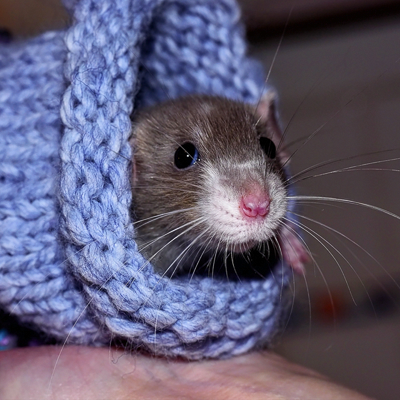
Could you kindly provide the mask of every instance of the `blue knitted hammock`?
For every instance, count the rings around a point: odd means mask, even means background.
[[[138,252],[130,212],[131,196],[129,162],[131,151],[128,140],[131,130],[130,116],[133,109],[191,93],[203,93],[256,103],[263,88],[263,80],[259,65],[245,57],[245,45],[236,4],[229,0],[69,0],[64,3],[73,16],[73,25],[66,31],[50,32],[22,43],[3,44],[0,48],[0,308],[58,340],[70,343],[103,345],[118,337],[155,354],[196,359],[207,357],[223,357],[242,353],[261,343],[268,342],[276,331],[283,311],[282,290],[289,281],[289,268],[281,263],[275,267],[273,274],[264,280],[225,281],[206,277],[161,278]]]

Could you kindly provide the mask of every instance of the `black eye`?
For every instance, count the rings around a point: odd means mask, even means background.
[[[277,158],[276,157],[276,148],[274,143],[269,139],[265,137],[262,137],[258,140],[260,140],[260,143],[261,147],[268,158],[273,159]]]
[[[175,166],[179,169],[186,169],[194,165],[199,159],[199,154],[197,148],[191,142],[186,142],[179,147],[176,151],[174,156],[174,160]]]

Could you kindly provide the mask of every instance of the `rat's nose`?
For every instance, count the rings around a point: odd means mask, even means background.
[[[239,208],[243,215],[252,218],[256,218],[257,216],[264,217],[268,215],[270,207],[270,199],[267,193],[263,193],[256,194],[254,193],[250,193],[243,196],[241,200]]]

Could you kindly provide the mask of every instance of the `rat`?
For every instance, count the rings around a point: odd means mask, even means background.
[[[245,256],[255,248],[266,254],[266,258],[275,251],[298,273],[304,273],[304,265],[309,257],[302,240],[295,231],[293,223],[285,218],[288,205],[285,166],[289,158],[282,145],[282,134],[276,117],[274,92],[268,91],[255,106],[217,96],[195,95],[169,100],[137,112],[133,117],[133,130],[130,142],[133,148],[132,191],[136,238],[140,251],[154,266],[156,272],[170,277],[179,271],[194,271],[206,260],[209,264],[216,255],[222,255],[225,260],[233,255],[241,254]]]

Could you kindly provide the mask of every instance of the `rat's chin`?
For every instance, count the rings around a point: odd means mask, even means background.
[[[248,251],[255,247],[258,243],[258,242],[254,240],[250,240],[250,241],[238,244],[235,244],[231,246],[231,251],[234,253],[240,254]]]

